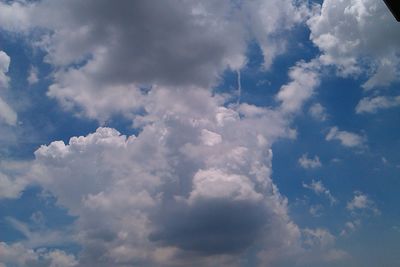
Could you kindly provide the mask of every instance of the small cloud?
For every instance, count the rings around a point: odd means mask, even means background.
[[[294,113],[301,109],[304,103],[311,98],[314,93],[314,90],[318,87],[320,83],[319,70],[319,65],[318,61],[314,60],[307,63],[302,61],[297,63],[294,67],[291,68],[289,72],[289,76],[291,80],[288,84],[282,86],[276,97],[276,98],[281,104],[281,109],[286,113]]]
[[[332,127],[329,131],[325,138],[327,141],[338,140],[343,146],[353,148],[358,147],[362,147],[367,139],[365,137],[357,134],[345,131],[341,131],[336,127]]]
[[[303,154],[299,159],[298,161],[301,167],[302,167],[305,169],[313,169],[321,167],[322,165],[318,156],[316,156],[313,158],[308,158],[308,156],[307,154]]]
[[[341,232],[340,234],[341,236],[345,236],[353,232],[361,225],[361,221],[359,220],[353,220],[355,221],[350,221],[346,222],[344,228]]]
[[[376,96],[378,97],[374,97],[370,98],[366,97],[360,100],[360,101],[356,107],[356,112],[357,114],[370,113],[377,113],[379,110],[392,108],[398,106],[400,106],[400,96],[393,97],[381,96]]]
[[[309,109],[309,113],[313,119],[320,121],[325,121],[327,118],[326,110],[325,109],[321,104],[317,103],[314,103]]]
[[[311,184],[309,184],[303,183],[303,187],[311,190],[317,195],[325,195],[328,200],[330,201],[331,205],[335,204],[337,201],[333,196],[330,191],[325,187],[321,181],[318,181],[312,180]]]
[[[36,84],[39,80],[38,76],[39,72],[37,68],[33,66],[32,65],[29,71],[29,74],[27,78],[27,80],[30,86],[31,85]]]
[[[352,212],[369,210],[373,212],[376,216],[380,214],[380,212],[373,201],[365,194],[359,191],[354,191],[354,196],[352,200],[348,202],[346,208],[350,211]]]
[[[314,217],[320,217],[322,215],[323,207],[322,205],[312,205],[309,209],[309,213]]]

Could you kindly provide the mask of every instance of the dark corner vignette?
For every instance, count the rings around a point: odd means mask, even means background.
[[[400,4],[399,0],[384,0],[385,3],[388,7],[398,22],[400,22]]]

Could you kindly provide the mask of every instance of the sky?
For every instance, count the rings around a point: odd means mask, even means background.
[[[0,0],[0,267],[129,267],[133,266],[170,267],[191,266],[272,267],[391,267],[400,265],[400,193],[400,27],[383,2],[374,0],[248,0],[207,0],[121,1],[99,0]]]

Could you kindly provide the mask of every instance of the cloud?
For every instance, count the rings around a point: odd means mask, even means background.
[[[368,75],[368,79],[363,86],[367,91],[376,87],[387,86],[399,79],[399,64],[400,30],[397,23],[393,18],[383,1],[366,0],[354,1],[346,1],[324,0],[320,9],[309,19],[307,23],[311,31],[310,38],[315,45],[319,48],[322,54],[319,59],[323,65],[335,65],[339,74],[346,76],[351,76],[358,75],[362,73]]]
[[[45,266],[57,258],[60,266],[216,266],[239,266],[243,259],[253,257],[256,265],[269,266],[296,259],[304,253],[304,234],[289,216],[287,199],[281,194],[272,179],[272,146],[279,138],[295,138],[295,131],[290,129],[288,115],[301,109],[319,83],[318,64],[299,62],[290,71],[290,82],[282,87],[276,98],[281,104],[278,110],[246,104],[230,106],[225,97],[211,92],[225,70],[240,70],[246,63],[247,43],[256,40],[264,55],[264,68],[268,68],[276,56],[285,51],[285,34],[309,14],[304,5],[294,5],[292,1],[218,1],[166,0],[155,5],[145,1],[123,1],[116,3],[108,1],[45,1],[0,3],[0,21],[3,29],[23,34],[38,33],[29,42],[45,52],[45,61],[53,67],[53,79],[46,95],[57,100],[62,107],[79,115],[96,119],[103,123],[116,114],[128,118],[139,131],[136,135],[125,136],[113,128],[101,127],[89,135],[72,137],[69,142],[55,141],[38,149],[29,171],[12,181],[13,185],[19,182],[38,185],[56,198],[57,204],[77,219],[73,224],[73,234],[82,250],[76,259],[60,252],[43,252],[25,249],[22,244],[36,244],[37,234],[14,220],[14,225],[24,232],[28,241],[5,246],[32,255],[31,261],[47,260]],[[322,241],[311,247],[331,254],[334,243]],[[308,235],[321,236],[324,241],[330,236],[308,230]],[[23,189],[22,185],[14,190],[13,196]],[[24,261],[20,265],[35,266]]]
[[[308,156],[307,154],[303,154],[299,159],[298,162],[302,168],[303,167],[305,169],[313,169],[321,167],[322,165],[318,156],[316,156],[313,158],[308,158]]]
[[[35,250],[29,249],[18,243],[16,243],[9,245],[3,242],[0,242],[0,266],[7,266],[30,267],[71,267],[78,266],[74,256],[59,250]]]
[[[312,61],[307,63],[303,61],[296,63],[296,65],[290,69],[289,74],[291,81],[287,84],[281,87],[280,90],[276,96],[276,98],[281,104],[281,108],[283,112],[290,113],[295,112],[301,109],[304,103],[311,98],[316,88],[320,83],[318,68],[319,63],[316,61]]]
[[[190,262],[195,266],[212,266],[223,261],[229,266],[255,249],[261,252],[258,261],[276,262],[301,252],[300,231],[288,215],[287,200],[281,195],[271,179],[272,163],[271,145],[279,138],[292,135],[285,118],[279,112],[246,104],[234,109],[222,105],[220,97],[211,95],[208,90],[193,90],[173,91],[157,87],[151,95],[142,119],[142,131],[136,136],[125,136],[110,128],[100,128],[94,133],[84,136],[71,138],[68,144],[58,141],[42,147],[35,152],[35,159],[30,173],[37,183],[57,198],[58,204],[66,208],[70,214],[77,217],[74,228],[78,237],[77,241],[83,248],[79,261],[82,266],[109,266],[144,265],[161,266],[167,261],[173,266],[181,266]]]
[[[336,127],[332,127],[329,131],[325,138],[327,141],[338,140],[343,146],[353,148],[359,148],[363,146],[365,142],[365,137],[362,136],[357,134],[345,131],[341,131]]]
[[[45,225],[34,225],[37,227],[31,227],[32,225],[27,224],[16,219],[11,217],[6,217],[5,219],[13,228],[21,233],[25,238],[25,240],[18,242],[25,247],[33,249],[37,249],[45,247],[53,247],[62,245],[66,245],[74,243],[73,236],[66,231],[62,231],[52,230],[46,229]],[[39,228],[37,229],[31,229],[33,228]]]
[[[374,97],[366,97],[360,100],[356,107],[356,113],[360,114],[367,113],[377,113],[379,110],[384,109],[392,108],[398,106],[400,106],[400,96],[393,97],[381,96],[378,96]]]
[[[373,201],[365,194],[359,191],[354,191],[354,196],[352,200],[348,202],[346,207],[349,211],[354,212],[366,210],[367,211],[371,211],[375,214],[378,215],[380,212]]]
[[[27,80],[30,85],[36,84],[39,80],[38,76],[39,74],[39,72],[37,68],[33,66],[31,66],[29,70],[29,74],[28,75]]]
[[[21,2],[11,3],[1,2],[0,15],[3,29],[26,34],[35,29],[41,29],[36,40],[29,40],[46,53],[45,60],[55,68],[54,83],[50,86],[48,96],[56,99],[64,107],[85,116],[103,121],[115,114],[128,115],[141,107],[140,89],[156,86],[175,88],[183,88],[194,87],[209,88],[217,84],[222,73],[227,70],[238,70],[245,65],[248,42],[256,40],[264,54],[264,64],[267,69],[275,57],[285,51],[284,34],[303,21],[308,15],[308,10],[304,4],[294,4],[289,0],[226,2],[209,0],[200,2],[192,0],[166,0],[156,5],[143,1],[122,1],[117,4],[106,0],[81,2],[76,0],[67,2],[44,0],[29,3]]]
[[[337,202],[336,198],[334,198],[330,191],[323,185],[322,181],[318,181],[312,180],[311,184],[307,184],[303,182],[303,187],[312,190],[315,194],[320,195],[325,195],[325,197],[329,200],[331,205],[335,204]]]
[[[309,113],[313,119],[320,121],[324,121],[326,120],[328,115],[327,114],[325,108],[319,103],[314,103],[309,109]]]
[[[336,249],[334,247],[336,237],[326,229],[321,228],[313,229],[306,228],[302,231],[304,242],[309,248],[309,255],[299,261],[305,265],[310,265],[310,263],[314,263],[317,261],[330,262],[343,260],[349,257],[348,253],[342,250]]]
[[[0,119],[1,119],[7,124],[13,126],[15,126],[17,122],[17,115],[15,111],[5,102],[0,97]]]
[[[309,213],[314,217],[320,217],[322,215],[323,207],[322,205],[311,205],[309,209]]]
[[[15,126],[17,122],[17,115],[15,111],[2,99],[1,94],[2,96],[1,91],[9,87],[8,86],[9,82],[9,78],[6,74],[8,71],[10,62],[10,58],[5,52],[1,51],[0,52],[0,122],[2,121],[6,123],[8,125]]]
[[[0,172],[0,199],[9,198],[17,198],[19,197],[22,190],[26,187],[27,183],[24,181],[20,179],[16,180],[16,181],[11,177],[5,174]]]
[[[29,185],[31,182],[25,174],[29,170],[30,166],[30,162],[18,161],[10,161],[4,160],[0,162],[0,199],[13,199],[18,198],[27,185]]]
[[[6,74],[8,71],[10,62],[10,58],[4,51],[0,51],[0,88],[7,87],[8,87],[9,78],[8,77]]]

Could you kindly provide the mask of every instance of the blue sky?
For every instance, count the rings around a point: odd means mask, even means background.
[[[156,4],[143,1],[41,1],[0,1],[0,267],[53,266],[67,267],[114,266],[333,266],[396,266],[400,264],[400,215],[399,210],[400,136],[400,28],[382,1],[367,0],[347,1],[289,1],[265,0],[243,1],[213,1],[169,0]]]

